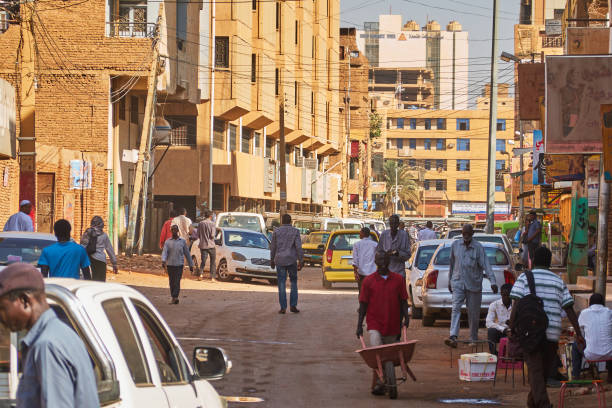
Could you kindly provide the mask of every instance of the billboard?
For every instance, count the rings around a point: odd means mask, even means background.
[[[4,79],[0,79],[0,158],[16,158],[16,103],[15,88]]]
[[[518,64],[519,108],[519,115],[521,120],[540,120],[540,107],[539,98],[545,96],[545,68],[543,63],[535,63],[533,64]]]
[[[452,214],[486,214],[486,208],[487,204],[483,202],[452,202]],[[510,207],[509,203],[495,203],[495,214],[506,214],[506,215],[510,213]]]
[[[546,166],[546,183],[549,184],[560,181],[576,181],[585,179],[585,167],[584,156],[580,155],[555,155],[545,154],[543,161]]]
[[[546,166],[544,161],[545,153],[543,135],[541,130],[534,130],[533,135],[533,185],[541,185],[546,183]]]
[[[602,153],[602,146],[600,110],[600,104],[612,103],[612,56],[548,56],[546,62],[546,132],[545,141],[547,153]]]

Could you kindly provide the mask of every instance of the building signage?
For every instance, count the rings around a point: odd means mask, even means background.
[[[486,203],[480,202],[452,202],[452,214],[486,214]],[[509,203],[495,203],[495,208],[494,212],[497,214],[510,214],[510,207]]]
[[[78,160],[70,160],[70,189],[80,189],[80,190],[92,188],[92,163],[88,161]]]
[[[576,181],[585,179],[585,164],[583,155],[552,155],[546,154],[542,160],[546,167],[545,175],[546,179],[546,184],[552,184],[558,181]]]
[[[541,130],[534,130],[533,135],[533,182],[534,185],[540,185],[545,184],[546,174],[546,166],[543,160],[544,158],[544,146],[543,135]]]
[[[16,109],[15,88],[4,79],[0,79],[0,158],[16,158]]]
[[[274,193],[276,190],[276,166],[274,160],[269,160],[265,162],[264,169],[264,184],[263,189],[264,193]]]
[[[560,20],[550,19],[546,19],[545,22],[545,34],[548,36],[557,36],[562,34],[562,21]]]
[[[532,64],[518,64],[519,107],[519,115],[522,120],[541,120],[541,115],[539,98],[544,98],[545,94],[545,66],[541,63],[536,63]]]

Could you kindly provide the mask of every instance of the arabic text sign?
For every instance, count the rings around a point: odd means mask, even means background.
[[[580,155],[552,155],[546,154],[543,160],[546,165],[546,180],[547,184],[552,184],[559,181],[569,181],[584,180],[585,174],[584,156]]]

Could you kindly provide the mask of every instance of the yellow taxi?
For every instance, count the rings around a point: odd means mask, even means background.
[[[355,282],[354,272],[352,264],[352,255],[353,245],[360,239],[358,230],[338,230],[331,232],[326,244],[322,267],[322,281],[323,287],[328,289],[332,287],[332,283],[347,282]],[[371,239],[378,242],[378,237],[375,232],[371,231]]]
[[[321,265],[326,243],[329,237],[330,233],[329,231],[314,231],[305,236],[302,242],[302,247],[304,254],[304,262],[313,265]]]

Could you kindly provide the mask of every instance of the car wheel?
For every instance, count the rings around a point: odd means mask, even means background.
[[[432,327],[434,324],[436,320],[435,316],[427,316],[425,314],[422,318],[422,323],[424,327]]]
[[[269,284],[272,285],[277,285],[277,279],[268,279]]]
[[[322,278],[322,282],[323,288],[327,289],[331,289],[332,287],[332,283],[327,280],[324,273],[323,272]]]
[[[229,282],[233,279],[231,275],[229,273],[227,262],[224,258],[223,260],[221,260],[217,269],[217,276],[218,280],[225,282]]]

